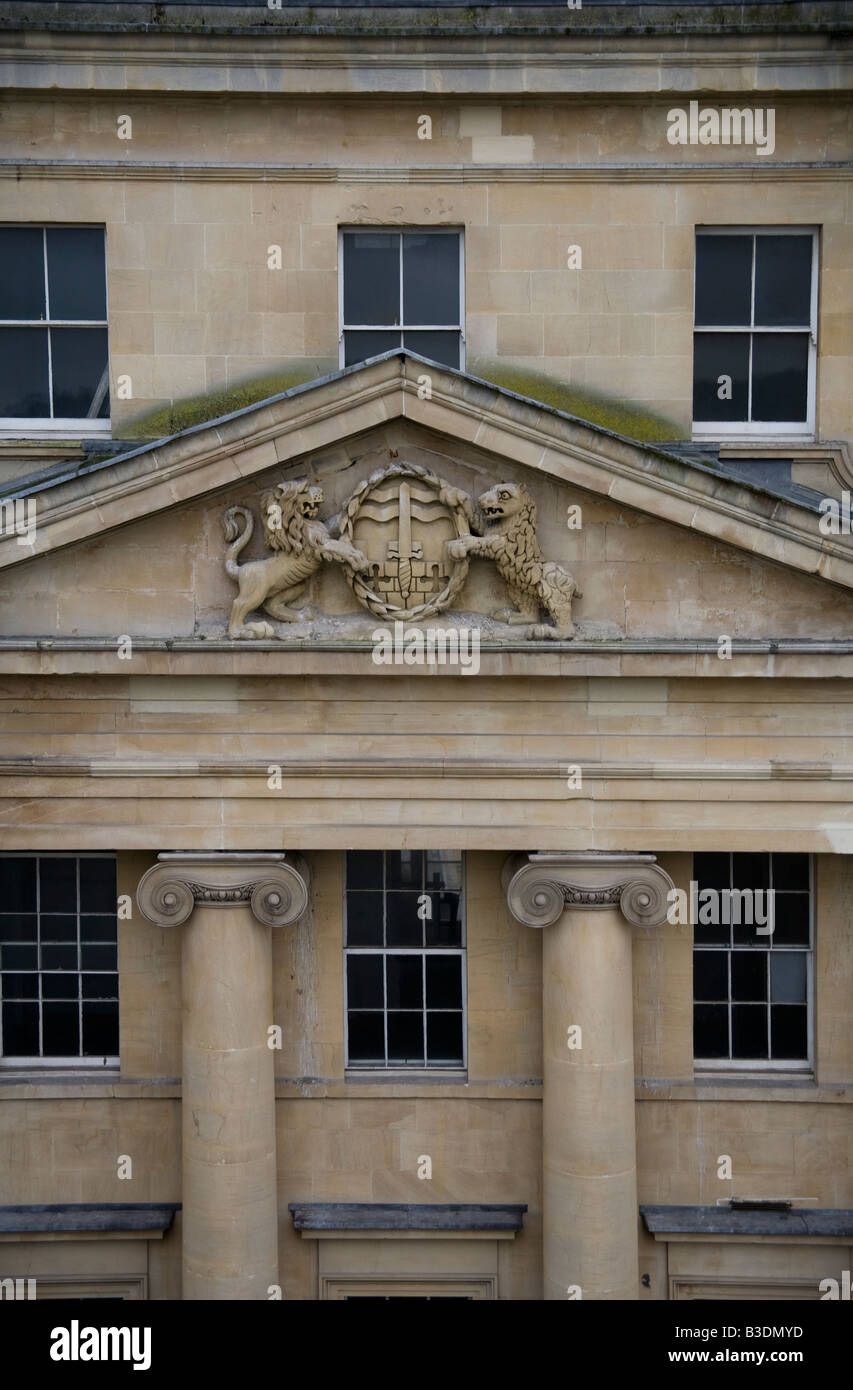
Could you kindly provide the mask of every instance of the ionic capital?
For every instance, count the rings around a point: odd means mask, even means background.
[[[189,852],[165,852],[158,855],[159,862],[142,876],[137,889],[137,902],[144,916],[153,924],[161,927],[181,925],[188,920],[196,906],[212,907],[245,904],[259,922],[273,926],[284,926],[296,922],[303,914],[308,904],[307,868],[302,862],[278,853]]]
[[[541,928],[555,923],[567,909],[618,909],[632,926],[656,927],[666,921],[669,891],[675,888],[669,876],[657,863],[653,854],[594,852],[554,852],[512,856],[504,865],[503,878],[509,908],[515,919],[527,926]]]

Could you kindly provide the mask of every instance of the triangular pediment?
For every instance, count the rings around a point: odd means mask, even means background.
[[[747,636],[832,636],[849,627],[845,589],[853,588],[853,550],[848,537],[822,535],[817,505],[762,489],[650,445],[638,443],[488,383],[397,352],[100,463],[53,470],[18,487],[18,505],[35,505],[37,525],[31,540],[8,534],[0,543],[5,634],[84,636],[125,631],[158,635],[224,637],[235,585],[224,569],[227,548],[221,521],[230,506],[254,509],[276,484],[305,478],[323,485],[322,520],[340,512],[367,480],[387,469],[412,465],[411,482],[438,501],[438,484],[475,499],[502,481],[526,490],[535,506],[537,537],[544,561],[572,574],[583,594],[574,607],[580,634],[596,639],[649,635],[681,637],[733,630]],[[472,545],[470,571],[451,605],[465,613],[489,613],[507,586],[481,550]],[[340,564],[321,565],[311,581],[315,611],[331,619],[367,610]],[[108,595],[90,622],[74,594]],[[260,522],[239,563],[264,555]],[[312,635],[310,626],[276,630],[277,637]]]

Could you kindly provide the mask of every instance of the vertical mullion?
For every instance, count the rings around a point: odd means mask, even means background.
[[[40,857],[36,855],[36,904],[37,926],[37,966],[38,988],[38,1025],[39,1029],[38,1044],[38,1054],[40,1058],[44,1056],[43,1035],[43,1001],[41,951],[41,913],[40,890]]]
[[[750,324],[748,370],[748,401],[747,422],[752,424],[752,393],[753,355],[753,347],[755,323],[755,281],[757,246],[757,234],[753,234],[752,241],[751,295],[750,300]]]
[[[732,988],[732,971],[734,946],[733,939],[733,925],[730,920],[729,927],[729,944],[727,954],[728,958],[727,985],[728,1046],[729,1060],[733,1060],[733,1019]],[[733,853],[729,851],[729,889],[733,887]]]
[[[404,310],[403,287],[403,253],[402,238],[403,234],[402,231],[398,233],[399,239],[399,252],[398,261],[399,283],[399,303],[398,307],[399,317],[399,324],[401,336],[400,340],[401,346],[404,346]]]
[[[52,355],[52,330],[48,325],[46,329],[47,335],[48,357],[49,416],[52,420],[54,417],[54,401]],[[43,261],[46,323],[50,325],[50,315],[49,282],[47,256],[46,227],[43,227]]]
[[[382,942],[383,1013],[384,1047],[384,1068],[389,1069],[388,1048],[388,1020],[387,997],[387,883],[386,852],[382,851],[382,915],[383,919]]]
[[[82,997],[82,961],[80,931],[80,914],[81,892],[80,878],[81,864],[78,856],[75,860],[76,900],[75,904],[77,949],[77,985],[78,1007],[78,1057],[82,1057],[83,1012]]]
[[[427,953],[425,949],[421,951],[422,977],[422,1024],[423,1046],[423,1064],[425,1068],[429,1065],[427,1038],[426,992],[426,969]]]

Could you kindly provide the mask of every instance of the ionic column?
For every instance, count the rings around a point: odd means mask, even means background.
[[[576,1297],[601,1301],[638,1298],[638,1215],[634,1086],[631,927],[656,926],[666,920],[667,898],[672,882],[650,854],[588,853],[538,853],[509,860],[503,871],[509,909],[518,921],[531,927],[546,928],[543,944],[543,1180],[544,1299]]]
[[[159,854],[159,863],[144,874],[137,889],[138,904],[145,917],[158,927],[185,925],[182,948],[183,1054],[182,1109],[183,1299],[188,1300],[265,1300],[270,1285],[279,1284],[275,1132],[274,1053],[268,1046],[268,1029],[273,1022],[271,927],[295,923],[307,907],[308,895],[305,877],[279,853],[174,853]]]

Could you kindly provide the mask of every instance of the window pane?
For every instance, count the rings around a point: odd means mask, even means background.
[[[19,999],[37,999],[39,994],[38,986],[40,978],[36,972],[22,974],[4,973],[2,984],[3,997],[10,1000]]]
[[[117,976],[112,973],[91,973],[82,975],[82,998],[89,1000],[117,999]]]
[[[388,1012],[388,1060],[409,1065],[423,1065],[425,1060],[424,1053],[424,1041],[423,1018],[421,1012]]]
[[[107,328],[61,328],[51,330],[51,343],[55,418],[109,418],[108,363]]]
[[[773,882],[775,890],[809,891],[809,854],[782,854],[774,853],[772,857],[773,865]]]
[[[34,914],[30,915],[8,913],[0,915],[0,942],[16,942],[37,941],[37,918]]]
[[[777,893],[774,900],[774,914],[775,928],[772,938],[773,946],[800,945],[807,946],[809,942],[810,928],[810,899],[807,893]]]
[[[425,921],[426,935],[427,946],[461,945],[462,937],[461,904],[461,895],[457,893],[432,893],[430,897],[432,916]]]
[[[751,953],[737,951],[732,953],[731,968],[732,990],[732,999],[739,1001],[764,1002],[767,998],[767,952]]]
[[[400,233],[372,232],[346,232],[343,237],[344,287],[344,322],[349,325],[376,325],[391,326],[400,323],[399,278]]]
[[[462,1017],[461,1013],[427,1013],[427,1039],[428,1061],[434,1064],[455,1064],[461,1066],[463,1062]]]
[[[76,971],[45,973],[41,975],[41,996],[43,1000],[76,1000],[79,996],[80,978]]]
[[[403,336],[403,345],[414,353],[443,365],[458,369],[460,360],[459,352],[460,336],[458,332],[407,332]]]
[[[84,970],[98,970],[117,971],[117,947],[113,945],[83,945],[81,951],[81,965]]]
[[[34,945],[3,945],[0,949],[0,967],[4,970],[34,970],[38,968],[38,948]]]
[[[40,936],[42,941],[51,943],[62,942],[77,942],[77,917],[73,914],[42,914],[40,918]]]
[[[115,860],[110,858],[81,858],[79,862],[80,886],[80,907],[82,912],[95,913],[111,913],[116,911],[117,905],[116,880],[116,867]]]
[[[31,913],[36,911],[36,860],[32,858],[0,858],[0,900],[4,913]]]
[[[771,334],[755,333],[753,340],[753,386],[752,419],[756,421],[781,421],[804,422],[807,417],[808,395],[808,335],[787,333]]]
[[[25,1003],[4,1003],[2,1007],[3,1037],[3,1053],[7,1056],[37,1056],[39,1051],[38,1005]]]
[[[348,1024],[349,1057],[350,1063],[383,1063],[385,1059],[384,1026],[384,1015],[380,1013],[349,1013]]]
[[[423,983],[422,979],[423,957],[418,955],[389,955],[386,960],[387,980],[387,1004],[389,1008],[410,1009],[421,1009],[423,1004]]]
[[[346,851],[346,885],[348,889],[375,889],[380,890],[383,886],[383,856],[381,851]]]
[[[695,421],[746,421],[748,410],[749,334],[733,333],[694,333],[694,385],[693,412]]]
[[[729,1054],[728,1039],[728,1006],[723,1004],[697,1004],[694,1008],[694,1052],[697,1057],[712,1059],[717,1058],[727,1058]]]
[[[773,1005],[771,1009],[771,1022],[772,1054],[774,1059],[806,1060],[808,1054],[807,1027],[807,1006]]]
[[[734,853],[732,857],[733,863],[733,887],[740,889],[766,889],[769,885],[769,855],[762,853]]]
[[[755,292],[755,324],[763,326],[806,326],[810,325],[812,237],[806,236],[762,235],[756,238]]]
[[[39,874],[40,908],[41,912],[75,913],[77,909],[77,861],[73,858],[41,858],[39,862]]]
[[[461,960],[460,956],[452,956],[428,956],[426,960],[426,1002],[429,1009],[462,1009],[462,983]]]
[[[730,325],[750,325],[751,318],[752,235],[715,236],[698,235],[696,242],[696,275],[695,322],[697,326]]]
[[[79,1055],[79,1032],[78,1005],[74,1002],[44,1002],[42,1006],[42,1044],[44,1056],[58,1056]]]
[[[0,333],[0,414],[7,418],[47,418],[51,415],[48,379],[48,331],[44,329],[27,329],[1,328]]]
[[[387,933],[387,945],[404,945],[416,947],[424,945],[424,922],[419,914],[419,894],[414,892],[390,892],[386,895]]]
[[[349,1008],[382,1008],[384,1003],[383,990],[383,959],[381,955],[350,955],[347,959],[347,999]]]
[[[43,970],[76,970],[78,966],[78,950],[76,945],[70,946],[49,945],[41,947],[41,966]]]
[[[805,955],[800,952],[778,952],[774,951],[771,956],[771,998],[774,1003],[804,1003],[806,999],[806,964]]]
[[[694,999],[704,1001],[724,1001],[728,999],[728,953],[721,951],[695,951],[693,960],[694,964]]]
[[[48,284],[50,316],[51,320],[66,319],[86,319],[107,320],[104,232],[95,228],[48,228],[47,235]]]
[[[346,898],[347,914],[347,945],[367,946],[383,944],[383,921],[382,917],[383,905],[381,892],[347,892]]]
[[[426,882],[425,886],[429,889],[444,889],[460,891],[462,886],[462,861],[461,856],[453,852],[441,851],[426,851]]]
[[[398,332],[356,332],[348,331],[344,334],[345,346],[345,366],[350,366],[398,348],[402,347],[402,335]]]
[[[459,325],[460,304],[459,239],[457,235],[426,233],[403,233],[403,269],[404,323],[415,325]]]
[[[740,1004],[732,1006],[732,1058],[766,1059],[768,1055],[767,1024],[767,1009],[764,1005]]]
[[[728,853],[698,853],[693,855],[693,876],[700,889],[707,888],[722,889],[730,886],[730,857]]]
[[[117,924],[115,914],[111,915],[88,915],[80,917],[80,936],[82,941],[103,942],[116,942]]]
[[[416,888],[420,891],[423,881],[423,851],[408,851],[392,852],[386,853],[386,883],[388,888]]]
[[[41,228],[5,227],[0,230],[0,319],[38,320],[45,318],[44,265],[43,234]]]
[[[83,1055],[118,1056],[119,1049],[118,1002],[111,1003],[88,1003],[83,1005]]]

